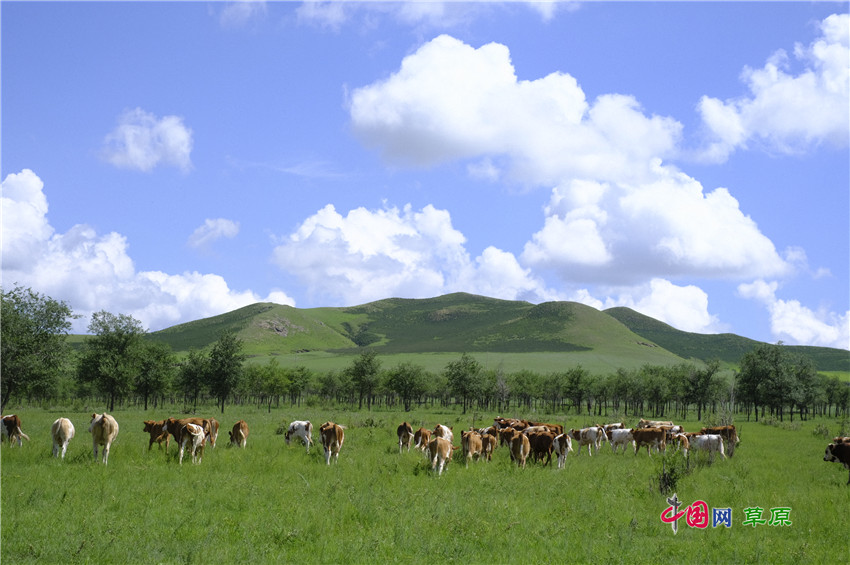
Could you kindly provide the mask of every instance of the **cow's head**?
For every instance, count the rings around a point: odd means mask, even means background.
[[[838,462],[839,460],[837,456],[833,453],[834,443],[827,446],[825,453],[824,461],[829,462]]]

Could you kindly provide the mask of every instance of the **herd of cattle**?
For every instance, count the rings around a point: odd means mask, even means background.
[[[640,420],[636,428],[626,428],[622,422],[564,431],[563,425],[497,417],[491,427],[461,431],[461,446],[454,446],[453,428],[439,423],[433,430],[420,427],[416,432],[407,421],[397,427],[399,452],[413,448],[421,451],[431,463],[431,469],[440,476],[456,450],[460,449],[467,468],[470,461],[491,460],[493,452],[499,445],[508,447],[511,461],[524,468],[529,457],[545,466],[551,463],[552,455],[557,456],[557,468],[564,468],[568,452],[579,454],[586,445],[589,457],[597,453],[603,442],[609,442],[614,453],[630,444],[636,454],[644,446],[648,453],[665,451],[668,444],[673,444],[687,456],[690,451],[706,451],[712,459],[716,452],[725,459],[727,450],[732,456],[740,438],[734,425],[701,428],[700,432],[687,432],[670,421]],[[174,438],[178,446],[178,457],[181,465],[187,447],[194,463],[201,463],[206,442],[215,447],[220,424],[213,418],[169,418],[161,421],[144,420],[144,431],[150,434],[148,449],[155,443],[168,449],[170,438]],[[110,447],[119,431],[118,423],[110,414],[92,414],[89,431],[92,435],[94,459],[98,460],[98,448],[102,446],[102,462],[107,465]],[[344,439],[344,426],[326,421],[319,429],[326,462],[337,461]],[[75,434],[74,424],[68,418],[59,418],[52,424],[53,456],[64,458],[68,444]],[[850,471],[850,437],[836,437],[826,449],[823,461],[838,462]],[[312,444],[313,425],[307,420],[292,421],[285,434],[285,441],[288,446],[292,439],[300,439],[308,452]],[[22,430],[20,417],[14,414],[2,417],[2,439],[22,446],[23,439],[31,440]],[[245,448],[250,429],[244,420],[238,420],[229,433],[231,445]],[[577,442],[578,452],[573,449],[573,442]]]

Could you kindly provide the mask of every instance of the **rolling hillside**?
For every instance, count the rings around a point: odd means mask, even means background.
[[[348,357],[367,345],[382,355],[433,355],[464,352],[512,355],[535,354],[557,355],[574,363],[597,362],[602,358],[607,366],[638,366],[643,363],[670,364],[686,360],[719,359],[733,365],[759,342],[731,334],[707,335],[684,332],[626,308],[613,308],[602,312],[582,304],[570,302],[552,302],[535,305],[527,302],[502,300],[461,293],[427,299],[386,299],[354,307],[301,309],[269,303],[259,303],[224,314],[176,326],[150,334],[150,338],[167,342],[177,352],[204,348],[216,340],[222,330],[234,330],[245,343],[247,354],[257,357],[323,353],[329,355]],[[850,352],[828,348],[794,347],[814,359],[819,370],[850,371]]]

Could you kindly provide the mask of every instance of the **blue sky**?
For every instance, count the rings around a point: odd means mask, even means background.
[[[2,2],[2,286],[20,284],[69,303],[81,317],[74,330],[84,332],[93,311],[131,314],[152,331],[266,300],[307,308],[353,305],[389,297],[425,298],[458,291],[532,302],[573,299],[598,308],[626,305],[684,330],[705,333],[732,332],[763,341],[850,348],[850,106],[849,3],[765,3],[299,2],[205,3]]]

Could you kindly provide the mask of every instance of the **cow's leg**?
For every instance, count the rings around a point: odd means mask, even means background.
[[[98,445],[95,441],[93,444],[93,449],[94,461],[97,462],[98,460]]]
[[[108,458],[111,445],[108,441],[104,446],[103,451],[103,461],[104,465],[108,465]]]
[[[68,445],[69,441],[67,440],[63,442],[61,449],[61,459],[65,460],[64,459]]]

